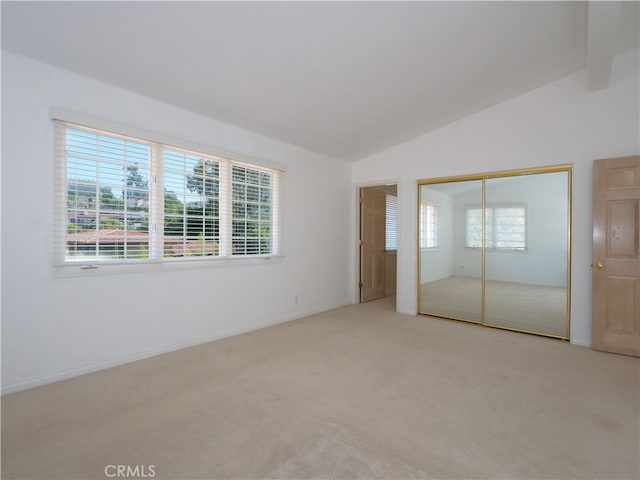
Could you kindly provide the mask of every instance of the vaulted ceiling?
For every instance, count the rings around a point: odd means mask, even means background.
[[[583,2],[10,2],[2,1],[2,48],[60,67],[275,138],[347,161],[362,158],[588,67],[596,89],[605,86],[612,54],[638,46],[638,2],[611,2],[616,8],[589,5]]]

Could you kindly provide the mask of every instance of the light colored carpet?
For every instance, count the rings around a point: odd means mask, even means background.
[[[558,336],[566,338],[566,288],[497,281],[486,281],[485,323],[495,326],[499,326],[532,332]],[[480,322],[481,318],[481,304],[482,284],[479,278],[452,276],[447,278],[423,284],[421,290],[421,312]]]
[[[349,306],[307,318],[2,397],[2,478],[106,478],[104,468],[111,464],[154,466],[155,478],[209,479],[498,478],[549,478],[630,479],[639,477],[639,359],[578,348],[562,341],[434,319],[396,315],[387,300]]]

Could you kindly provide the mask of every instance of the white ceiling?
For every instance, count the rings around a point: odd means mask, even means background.
[[[2,2],[2,47],[6,49],[251,130],[348,161],[362,158],[585,68],[587,37],[587,3],[581,2],[51,2]],[[638,45],[638,2],[623,3],[615,48],[620,52]]]

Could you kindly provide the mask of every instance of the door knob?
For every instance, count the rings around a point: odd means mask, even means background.
[[[606,265],[601,262],[598,262],[597,265],[596,265],[598,269],[602,269],[606,267]]]

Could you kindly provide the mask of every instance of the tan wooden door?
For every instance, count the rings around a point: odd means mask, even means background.
[[[360,278],[360,295],[361,303],[384,297],[385,293],[385,226],[386,204],[386,193],[373,187],[361,188],[360,195],[360,210],[361,214],[360,237],[360,263],[361,267]]]
[[[594,161],[593,176],[593,266],[592,347],[598,350],[636,356],[640,356],[640,221],[639,213],[640,191],[640,156],[598,160]]]

